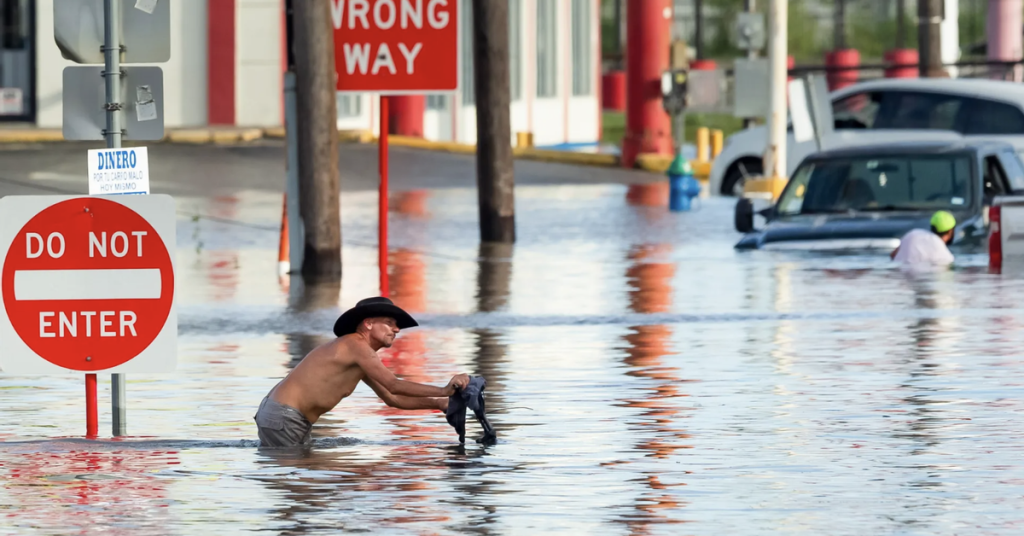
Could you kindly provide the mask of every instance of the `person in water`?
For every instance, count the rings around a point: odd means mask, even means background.
[[[457,374],[442,388],[399,379],[384,365],[377,354],[379,349],[391,347],[400,330],[418,326],[417,322],[406,312],[384,297],[366,298],[339,317],[334,326],[335,339],[314,349],[282,380],[263,399],[255,416],[261,447],[285,447],[309,444],[312,425],[323,415],[352,393],[358,383],[363,380],[389,407],[410,410],[431,409],[443,412],[447,409],[448,397],[468,385],[470,378],[465,374]]]
[[[954,257],[947,246],[953,241],[956,222],[955,217],[947,211],[937,211],[930,220],[931,231],[920,229],[914,229],[905,234],[901,239],[900,244],[891,254],[892,259],[906,265],[924,265],[947,266],[953,263]]]

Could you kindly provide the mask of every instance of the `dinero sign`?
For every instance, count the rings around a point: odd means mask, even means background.
[[[331,0],[338,91],[398,93],[444,92],[457,90],[458,84],[458,0]]]

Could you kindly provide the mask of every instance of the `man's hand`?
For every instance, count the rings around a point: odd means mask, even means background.
[[[466,374],[458,374],[452,378],[446,387],[446,392],[448,392],[448,396],[452,395],[458,390],[464,389],[468,384],[471,378]]]

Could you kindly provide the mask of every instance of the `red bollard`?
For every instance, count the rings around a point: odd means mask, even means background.
[[[885,53],[884,60],[888,65],[885,70],[885,78],[917,78],[919,75],[919,52],[915,49],[893,49]]]
[[[86,438],[96,438],[98,435],[98,415],[97,392],[97,375],[93,373],[85,375],[86,414],[87,428]]]
[[[717,68],[717,63],[713,60],[705,60],[694,60],[690,62],[690,70],[713,70]]]
[[[860,55],[858,50],[854,49],[842,49],[827,53],[825,63],[830,69],[827,75],[828,85],[831,92],[854,84],[858,81],[858,70],[856,69],[860,64]]]
[[[388,128],[390,134],[423,138],[423,126],[426,103],[426,95],[402,95],[390,97],[390,110]]]
[[[989,272],[995,274],[1000,274],[1002,266],[1002,249],[1001,226],[1001,206],[996,205],[989,208],[990,231],[989,238]]]
[[[612,71],[603,75],[602,80],[602,108],[606,110],[623,112],[626,108],[626,75],[624,71]]]

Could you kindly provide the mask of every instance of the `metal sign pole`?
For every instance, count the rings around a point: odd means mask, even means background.
[[[380,296],[389,297],[388,258],[388,151],[389,96],[381,95],[380,100],[380,131],[378,148],[379,152],[379,171],[380,175],[379,194],[379,243],[378,248],[380,279]]]
[[[122,120],[121,75],[120,57],[121,53],[120,38],[120,9],[121,0],[104,0],[104,76],[106,100],[106,128],[105,135],[107,148],[120,148],[122,144]],[[126,435],[125,379],[123,374],[111,374],[112,409],[112,436]]]

